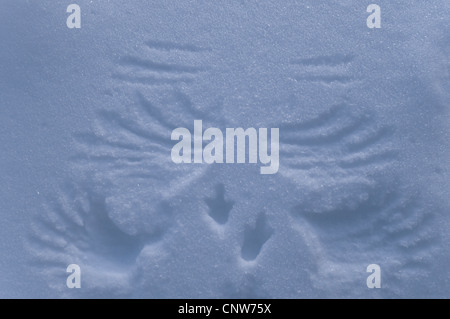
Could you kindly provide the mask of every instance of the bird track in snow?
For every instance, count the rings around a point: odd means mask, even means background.
[[[209,110],[198,107],[185,89],[194,83],[201,82],[214,66],[201,63],[205,56],[214,58],[214,50],[190,44],[151,40],[145,43],[139,54],[125,55],[116,61],[116,68],[111,77],[120,88],[126,91],[132,102],[111,106],[100,111],[91,132],[80,132],[75,138],[77,150],[72,163],[90,182],[76,181],[75,191],[67,188],[45,208],[46,215],[38,216],[30,246],[35,258],[46,261],[42,270],[51,278],[66,264],[77,262],[92,270],[92,277],[99,276],[115,283],[112,288],[127,296],[143,275],[135,262],[145,247],[165,240],[165,235],[172,226],[176,228],[176,213],[170,203],[183,193],[190,193],[191,184],[199,180],[214,179],[212,165],[174,165],[170,159],[171,131],[177,127],[187,127],[197,118],[212,126],[227,126],[227,120],[221,117],[223,105],[215,105]],[[309,192],[302,195],[298,205],[285,208],[294,219],[296,224],[271,225],[271,211],[258,212],[252,222],[242,220],[240,230],[242,234],[239,259],[256,264],[261,253],[270,254],[274,246],[267,245],[280,232],[292,227],[300,231],[316,259],[316,268],[311,271],[311,280],[321,289],[328,289],[330,270],[326,267],[339,268],[347,279],[354,268],[373,261],[366,260],[366,250],[374,252],[371,256],[381,259],[387,250],[406,250],[410,259],[400,258],[394,267],[405,270],[411,267],[426,269],[426,262],[430,256],[422,248],[436,244],[425,223],[432,217],[420,203],[420,197],[403,196],[400,190],[382,184],[379,177],[397,161],[398,150],[390,142],[396,128],[381,124],[374,114],[357,112],[344,102],[332,105],[316,116],[302,121],[280,122],[280,171],[276,176],[301,186],[306,180],[317,185],[324,183],[324,187],[302,187]],[[285,79],[295,79],[299,84],[357,86],[360,80],[349,71],[349,66],[359,58],[352,54],[313,56],[286,59],[293,71]],[[238,198],[228,199],[225,189],[237,186],[218,180],[211,196],[202,195],[208,217],[221,226],[226,226],[231,216],[238,219],[243,212],[235,212]],[[100,291],[107,293],[111,287],[93,279],[88,287],[92,293]],[[352,259],[339,257],[339,251],[347,251]],[[357,237],[361,245],[357,247],[351,240],[351,234]],[[250,289],[244,296],[256,294],[254,289]],[[257,277],[247,277],[247,281],[258,281]],[[104,265],[109,265],[111,270],[104,272]],[[57,280],[49,279],[53,286]]]

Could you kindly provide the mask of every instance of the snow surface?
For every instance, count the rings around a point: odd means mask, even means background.
[[[449,1],[361,1],[352,0],[258,1],[101,1],[73,0],[82,8],[82,29],[66,28],[67,8],[71,1],[0,1],[0,171],[2,178],[0,197],[0,297],[259,298],[385,298],[450,297],[450,160]],[[260,175],[258,164],[174,164],[170,157],[170,132],[177,127],[192,128],[194,119],[202,119],[205,127],[280,127],[280,171],[273,175]],[[66,266],[75,263],[82,269],[82,289],[66,288]],[[366,7],[374,2],[382,8],[382,29],[368,29]],[[382,289],[367,289],[367,265],[379,263],[382,273]]]

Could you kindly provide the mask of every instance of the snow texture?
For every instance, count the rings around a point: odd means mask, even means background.
[[[81,29],[66,28],[68,1],[2,1],[0,5],[0,146],[0,171],[2,178],[0,197],[0,297],[129,298],[450,298],[450,141],[450,43],[450,1],[375,1],[381,7],[382,29],[369,29],[366,25],[368,2],[352,0],[256,1],[75,1],[81,8]],[[259,164],[174,164],[171,159],[171,131],[179,126],[192,130],[194,120],[202,120],[204,127],[280,128],[280,167],[277,175],[259,175]],[[66,288],[66,266],[78,263],[82,272],[82,289]],[[381,289],[368,289],[366,267],[371,264],[381,265]]]

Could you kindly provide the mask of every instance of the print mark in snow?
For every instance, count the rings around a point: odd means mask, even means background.
[[[307,67],[334,67],[342,65],[346,65],[354,61],[354,55],[344,55],[334,54],[336,55],[324,56],[317,56],[309,58],[302,58],[292,59],[291,62],[292,64],[301,65]]]
[[[337,55],[323,56],[317,56],[313,57],[292,59],[290,64],[293,66],[293,70],[300,73],[293,76],[292,78],[297,81],[302,81],[327,85],[339,84],[344,85],[351,85],[357,82],[357,79],[353,76],[347,74],[348,68],[355,59],[353,55],[343,55],[335,54]]]
[[[347,105],[341,104],[333,106],[315,118],[308,121],[297,123],[288,123],[284,126],[283,134],[280,138],[282,146],[279,151],[283,156],[283,161],[290,169],[307,171],[321,169],[332,174],[341,171],[348,175],[356,175],[362,168],[365,172],[377,171],[386,166],[395,162],[397,151],[389,142],[389,137],[393,135],[394,131],[392,127],[375,124],[370,114],[352,114]]]
[[[111,219],[105,197],[93,191],[82,191],[78,189],[69,189],[66,193],[61,193],[53,200],[48,202],[42,215],[32,224],[31,234],[27,241],[27,246],[34,260],[40,265],[37,269],[47,280],[51,288],[66,291],[64,286],[66,273],[64,271],[68,264],[76,263],[81,266],[85,271],[86,276],[97,279],[93,281],[86,281],[83,291],[88,296],[98,290],[97,284],[101,284],[105,290],[112,289],[114,295],[127,295],[139,274],[136,267],[136,260],[145,246],[158,242],[162,238],[162,233],[156,230],[152,233],[147,233],[143,230],[134,234],[129,234],[125,232]]]
[[[204,48],[189,44],[182,44],[166,41],[150,40],[146,42],[146,45],[151,49],[166,51],[179,51],[194,52],[199,52],[210,51],[210,49],[206,48]]]
[[[191,126],[195,118],[204,118],[207,122],[210,116],[195,108],[189,97],[178,89],[172,88],[163,90],[157,99],[151,99],[139,91],[134,93],[136,98],[132,105],[126,106],[120,106],[116,109],[101,110],[92,133],[77,134],[76,139],[79,152],[73,158],[82,170],[97,167],[97,176],[117,182],[121,179],[127,179],[126,183],[138,180],[143,189],[144,185],[160,182],[166,177],[172,175],[176,176],[175,172],[191,172],[191,168],[184,166],[174,166],[167,154],[170,154],[173,143],[170,139],[171,131],[178,126]],[[205,166],[196,169],[197,171],[204,170]]]
[[[343,204],[316,211],[305,211],[306,203],[293,208],[292,213],[299,223],[309,227],[303,227],[305,237],[312,247],[322,247],[314,252],[319,263],[327,265],[333,264],[333,268],[345,270],[350,260],[356,264],[364,265],[368,253],[374,260],[383,260],[386,267],[392,267],[391,272],[387,275],[393,287],[395,282],[401,281],[403,276],[427,276],[438,241],[432,229],[433,213],[429,211],[422,205],[420,196],[405,196],[382,185],[378,185],[368,192],[368,196],[359,202],[348,205]],[[387,250],[392,251],[392,256],[387,261],[385,254]],[[404,292],[394,290],[390,291],[398,295]],[[322,273],[317,277],[318,281],[326,274]],[[307,230],[311,227],[311,233]]]
[[[33,233],[33,242],[43,248],[50,248],[54,253],[58,253],[60,257],[65,256],[69,259],[91,255],[96,258],[111,260],[119,264],[132,264],[144,246],[157,240],[161,236],[156,233],[149,235],[140,234],[130,235],[122,231],[109,217],[104,197],[94,194],[88,194],[84,204],[79,200],[72,200],[65,196],[49,204],[43,217],[35,222]],[[70,252],[78,254],[71,257]]]
[[[246,226],[244,233],[244,240],[241,251],[241,256],[244,260],[248,261],[252,261],[256,259],[260,253],[263,246],[269,239],[273,233],[273,229],[268,225],[266,216],[264,213],[260,213],[258,216],[254,227]]]
[[[122,57],[117,61],[118,65],[117,72],[113,73],[113,77],[121,81],[132,84],[148,86],[175,85],[179,83],[189,83],[193,82],[196,76],[208,70],[204,65],[195,65],[197,61],[202,61],[196,56],[207,54],[211,50],[191,45],[160,41],[148,41],[146,44],[147,52],[143,53],[127,55]]]
[[[206,198],[205,201],[209,209],[208,213],[210,217],[216,221],[217,223],[222,225],[227,223],[229,216],[234,204],[234,201],[226,200],[225,197],[225,188],[223,184],[217,184],[215,190],[216,194],[214,198]]]

